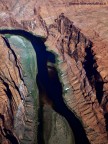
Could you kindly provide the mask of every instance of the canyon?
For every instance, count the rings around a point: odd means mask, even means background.
[[[108,66],[107,62],[108,58],[107,51],[108,36],[107,32],[108,30],[107,26],[108,22],[107,18],[108,12],[108,2],[105,0],[98,0],[98,4],[97,1],[87,0],[85,4],[83,0],[74,1],[68,0],[67,1],[61,0],[56,1],[52,0],[39,1],[31,0],[9,0],[11,1],[4,0],[0,2],[0,81],[0,144],[67,144],[108,144],[108,105],[107,101],[108,87]]]

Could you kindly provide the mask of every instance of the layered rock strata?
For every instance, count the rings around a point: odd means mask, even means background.
[[[63,82],[65,94],[64,97],[66,103],[70,108],[79,118],[84,126],[86,131],[86,133],[91,143],[107,143],[107,138],[106,125],[104,117],[104,110],[100,103],[101,103],[103,95],[102,94],[103,89],[101,89],[102,82],[102,78],[100,74],[97,70],[97,64],[94,56],[93,49],[94,44],[86,37],[82,34],[78,28],[74,26],[73,22],[72,22],[62,14],[55,20],[55,24],[51,25],[50,26],[50,32],[49,41],[47,41],[47,45],[52,46],[49,45],[50,41],[54,41],[56,47],[53,47],[53,48],[59,56],[57,57],[59,58],[58,67],[60,71],[61,75],[61,81]]]
[[[25,73],[27,77],[28,74],[26,72],[26,65],[24,68],[22,60],[28,61],[23,57],[21,61],[21,55],[18,54],[21,52],[21,44],[19,50],[18,47],[18,42],[16,46],[12,46],[12,41],[10,46],[9,42],[5,36],[0,36],[0,84],[0,132],[0,143],[2,144],[15,143],[25,142],[26,143],[34,143],[34,128],[35,124],[34,117],[34,104],[33,99],[30,93],[30,87],[28,90],[27,86],[28,88],[27,79],[26,82],[24,77]],[[25,53],[26,55],[26,50]]]
[[[91,6],[74,6],[73,8],[71,1],[62,2],[64,1],[48,1],[48,3],[41,1],[37,2],[33,1],[19,1],[21,0],[9,2],[1,1],[0,10],[1,8],[0,20],[0,24],[1,28],[16,28],[25,29],[33,32],[42,36],[48,37],[48,38],[45,44],[49,46],[48,49],[52,50],[59,55],[58,69],[60,69],[60,77],[64,87],[64,98],[67,105],[81,120],[85,128],[85,130],[91,143],[95,144],[96,143],[98,144],[107,143],[107,121],[107,88],[108,90],[107,81],[107,37],[107,5]],[[60,11],[64,12],[68,19],[62,15],[54,21],[54,19],[62,12]],[[2,129],[2,140],[9,141],[3,137],[3,133],[5,136],[5,132]],[[1,89],[4,89],[6,87],[1,80]],[[73,24],[69,19],[70,19],[75,22],[75,27]],[[106,0],[102,1],[100,0],[99,2],[103,2],[107,4]],[[1,113],[4,113],[3,110],[2,108]],[[30,102],[32,100],[28,98]],[[8,119],[11,121],[11,118]],[[80,29],[76,28],[79,27]]]

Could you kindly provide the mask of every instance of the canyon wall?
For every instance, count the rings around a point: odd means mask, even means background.
[[[19,38],[19,43],[17,42],[18,37],[11,37],[10,35],[10,40],[8,41],[7,37],[9,37],[9,35],[7,36],[1,36],[0,39],[0,56],[1,54],[0,61],[0,92],[1,90],[0,97],[0,126],[0,143],[7,144],[11,142],[12,143],[16,143],[23,142],[28,143],[26,142],[30,141],[30,143],[34,142],[34,135],[36,134],[36,130],[34,128],[35,124],[36,126],[36,121],[34,121],[34,119],[36,112],[34,112],[34,105],[36,104],[33,99],[33,95],[35,96],[37,95],[36,88],[36,84],[34,79],[36,78],[36,70],[31,69],[27,64],[28,60],[33,62],[33,60],[35,64],[34,69],[36,68],[35,55],[34,51],[32,54],[32,47],[28,41],[28,44],[25,39],[25,46],[23,46],[24,44],[21,40],[23,39]],[[26,45],[27,43],[29,47],[29,49],[25,51]],[[12,39],[13,39],[15,43],[13,45],[12,43]],[[28,52],[30,52],[30,55],[28,55]],[[11,41],[11,44],[8,42]],[[30,75],[32,75],[33,74],[32,78]]]
[[[53,52],[56,56],[56,68],[58,71],[59,78],[62,84],[63,90],[63,98],[66,105],[74,114],[79,120],[83,126],[89,140],[91,144],[107,144],[108,142],[107,134],[108,128],[108,107],[107,100],[108,82],[107,78],[108,74],[107,68],[108,68],[107,62],[108,58],[107,53],[107,45],[108,41],[107,26],[108,21],[107,19],[108,11],[107,13],[108,4],[106,0],[98,2],[105,4],[97,5],[73,5],[71,1],[32,1],[21,0],[17,1],[13,0],[9,2],[5,0],[6,1],[0,1],[1,5],[0,6],[0,29],[22,29],[40,36],[47,46],[47,50]],[[7,144],[13,141],[17,141],[17,143],[29,143],[27,144],[37,143],[38,115],[38,90],[36,84],[36,76],[37,72],[36,61],[36,55],[31,44],[24,39],[16,36],[7,35],[0,35],[0,105],[1,103],[0,112],[0,143]],[[66,120],[52,109],[51,103],[43,106],[43,115],[45,124],[44,139],[46,143],[54,144],[58,137],[58,142],[62,141],[59,137],[59,131],[64,135],[64,139],[66,139],[65,134],[67,134],[67,129],[69,129],[68,137],[66,142],[74,143],[74,136]],[[65,130],[60,131],[64,125],[67,126]],[[48,120],[50,121],[50,126],[53,125],[53,127],[47,127],[48,123]],[[46,130],[48,133],[51,129],[51,135],[46,134]],[[24,47],[28,48],[32,47],[28,52]],[[56,132],[54,132],[56,125],[57,127]],[[46,118],[50,115],[51,119]],[[86,1],[90,3],[95,1]],[[56,120],[52,119],[57,116]],[[82,0],[77,2],[83,2]],[[69,138],[73,136],[73,139]],[[27,66],[31,65],[31,67]]]
[[[53,25],[50,25],[50,34],[49,43],[47,43],[47,45],[52,41],[56,42],[55,47],[58,51],[58,57],[59,61],[58,64],[58,68],[61,73],[60,77],[64,87],[64,93],[65,91],[64,98],[66,103],[69,107],[79,118],[84,126],[89,139],[91,143],[107,143],[107,134],[106,130],[107,124],[106,120],[104,116],[105,112],[102,106],[102,99],[104,99],[103,86],[104,81],[102,77],[98,71],[97,70],[98,65],[97,64],[94,56],[95,54],[93,50],[93,46],[94,46],[93,42],[86,38],[84,34],[80,32],[78,28],[74,26],[72,22],[62,14],[61,14]],[[58,37],[54,36],[58,34]],[[104,106],[106,107],[105,104],[104,102]]]

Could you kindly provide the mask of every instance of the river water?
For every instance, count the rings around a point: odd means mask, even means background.
[[[23,37],[30,41],[32,45],[33,46],[36,53],[38,73],[36,77],[37,84],[39,87],[39,83],[41,83],[45,90],[49,99],[53,102],[53,109],[58,113],[64,117],[68,122],[74,134],[75,139],[75,143],[78,144],[89,144],[89,142],[84,129],[80,121],[71,110],[70,111],[64,102],[62,95],[63,97],[63,90],[61,82],[59,80],[58,74],[56,68],[52,68],[53,74],[53,78],[50,77],[48,71],[47,63],[48,61],[51,63],[55,63],[55,59],[56,59],[55,55],[52,53],[47,51],[45,46],[44,43],[41,38],[34,35],[26,31],[22,30],[0,30],[1,35],[2,34],[6,34],[22,36]],[[44,142],[40,136],[38,134],[38,144],[44,144]],[[42,124],[41,117],[40,119],[39,132],[41,132]]]

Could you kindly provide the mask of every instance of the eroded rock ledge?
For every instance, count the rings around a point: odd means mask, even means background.
[[[35,116],[34,107],[33,97],[31,95],[26,83],[24,76],[26,74],[27,77],[27,73],[23,74],[26,70],[26,65],[25,68],[22,62],[23,61],[23,57],[21,61],[21,55],[19,55],[18,51],[21,51],[22,47],[20,44],[20,46],[18,50],[17,51],[18,46],[13,45],[9,43],[8,39],[6,39],[6,36],[0,36],[0,143],[2,144],[15,143],[15,144],[26,141],[25,142],[25,143],[30,142],[34,142],[34,128],[35,124],[34,117]],[[26,50],[25,53],[26,55]]]
[[[74,26],[73,22],[72,22],[66,17],[62,14],[55,20],[55,23],[49,26],[49,38],[47,42],[46,43],[50,48],[51,46],[51,41],[53,41],[54,42],[52,50],[54,50],[59,56],[59,68],[62,74],[61,75],[61,81],[63,82],[64,86],[65,93],[64,98],[66,102],[66,103],[70,108],[70,109],[76,113],[76,114],[81,120],[85,128],[88,137],[91,143],[96,144],[100,143],[101,144],[105,143],[106,144],[108,142],[107,137],[107,132],[106,130],[107,122],[105,123],[106,119],[104,118],[104,114],[105,112],[103,106],[101,106],[103,97],[104,96],[103,89],[103,85],[104,81],[101,75],[97,70],[98,64],[97,66],[97,62],[95,59],[95,54],[93,50],[94,44],[94,43],[85,36],[81,31],[81,30]],[[105,108],[105,104],[104,102],[104,106]]]
[[[21,73],[21,66],[16,55],[12,49],[9,49],[11,48],[7,46],[6,42],[3,37],[0,37],[0,56],[1,54],[0,63],[0,88],[1,94],[0,92],[1,105],[0,112],[0,116],[1,126],[0,124],[1,132],[1,139],[2,143],[8,143],[8,141],[5,137],[7,133],[6,133],[8,130],[12,130],[13,134],[14,124],[16,128],[17,134],[18,132],[19,137],[22,137],[22,132],[19,133],[18,131],[22,131],[20,129],[22,125],[22,130],[23,128],[25,124],[25,119],[24,114],[25,112],[23,102],[24,99],[27,95],[27,89],[22,78]],[[5,132],[4,128],[7,131]],[[15,121],[15,118],[16,116],[16,120]],[[22,123],[20,124],[17,123]],[[15,122],[15,124],[13,123]]]

